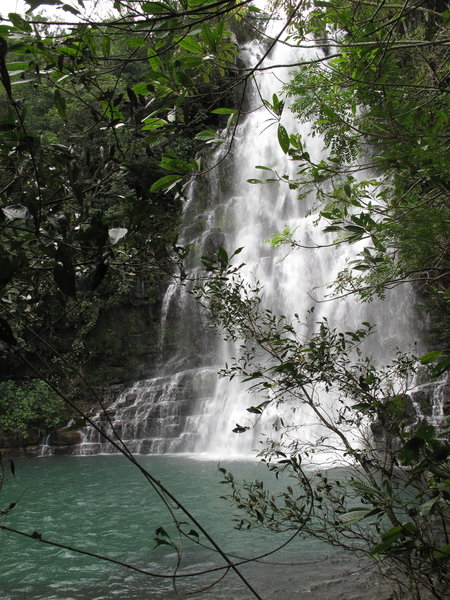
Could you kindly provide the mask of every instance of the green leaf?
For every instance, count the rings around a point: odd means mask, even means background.
[[[272,107],[274,111],[274,112],[278,114],[280,102],[276,93],[274,93],[272,99]]]
[[[26,0],[26,5],[27,3],[30,8],[25,12],[29,13],[31,12],[40,6],[45,5],[56,5],[58,6],[62,4],[62,0]]]
[[[450,355],[433,367],[432,373],[434,377],[437,377],[444,373],[445,371],[449,369],[450,365]]]
[[[446,544],[438,549],[438,550],[434,552],[433,556],[434,558],[439,560],[445,558],[447,559],[450,558],[450,544]]]
[[[442,351],[436,351],[431,351],[423,355],[419,358],[420,363],[424,365],[428,364],[435,361],[436,360],[442,355]]]
[[[136,94],[131,88],[127,87],[126,90],[126,92],[130,101],[130,102],[133,107],[137,107],[138,105],[138,99]]]
[[[76,16],[80,15],[80,11],[77,9],[68,4],[63,4],[61,7],[61,9],[72,14]]]
[[[262,372],[260,371],[256,371],[247,377],[243,379],[242,378],[242,382],[247,382],[253,380],[262,378]]]
[[[14,72],[23,72],[23,71],[28,69],[29,65],[29,63],[28,62],[16,61],[9,61],[7,65],[8,70]]]
[[[178,83],[186,87],[189,87],[193,85],[193,82],[191,78],[185,71],[181,70],[177,70],[174,74],[175,78],[177,82]]]
[[[183,49],[195,54],[202,54],[203,50],[200,44],[194,39],[190,36],[187,36],[180,39],[177,43]]]
[[[150,192],[168,191],[174,187],[178,182],[182,181],[183,177],[179,175],[167,175],[161,178],[154,182],[150,188]]]
[[[129,38],[125,40],[125,42],[126,44],[131,47],[141,47],[146,45],[146,43],[144,39],[140,38]]]
[[[160,536],[169,537],[169,536],[165,529],[161,526],[160,526],[155,530],[155,534],[158,536]]]
[[[363,229],[362,227],[355,225],[348,225],[343,228],[346,230],[355,233],[361,234],[365,233],[364,227]]]
[[[246,426],[242,426],[238,424],[235,425],[237,426],[233,429],[232,430],[233,433],[243,433],[250,429],[250,428]]]
[[[419,460],[420,456],[420,452],[424,445],[424,440],[418,436],[414,436],[410,439],[409,439],[399,451],[398,453],[398,457],[402,464],[411,465]]]
[[[234,114],[238,113],[236,109],[226,108],[218,108],[211,111],[212,114],[235,115]]]
[[[16,29],[28,33],[32,32],[32,28],[30,24],[19,15],[19,14],[10,12],[12,13],[8,13],[8,18]]]
[[[185,161],[172,156],[163,156],[161,160],[160,166],[164,169],[172,172],[173,173],[181,173],[186,174],[191,173],[199,169],[199,163],[194,159],[190,159],[189,161]]]
[[[439,496],[435,496],[435,497],[427,501],[421,505],[420,510],[420,515],[426,515],[431,512],[432,509],[434,505],[440,501],[440,497]]]
[[[224,248],[220,247],[217,252],[217,257],[222,267],[226,267],[228,263],[229,259],[228,254]]]
[[[65,100],[63,96],[60,92],[59,90],[56,90],[54,94],[54,105],[62,119],[65,121],[67,120],[66,109],[66,104]]]
[[[375,556],[383,552],[391,547],[403,534],[403,525],[399,525],[392,528],[386,532],[381,535],[382,542],[375,546],[370,553],[371,556]]]
[[[251,406],[247,408],[247,412],[249,412],[253,414],[262,414],[262,413],[266,407],[270,404],[270,401],[265,401],[263,402],[257,406]],[[244,381],[247,381],[253,378],[248,378]],[[261,375],[261,374],[262,373],[258,374]]]
[[[142,82],[137,84],[132,87],[133,92],[136,94],[144,96],[148,93],[149,89],[148,86],[150,85],[147,83]]]
[[[168,13],[166,12],[172,13],[173,11],[172,7],[166,3],[160,2],[148,2],[141,5],[141,8],[145,13],[150,14],[158,15]]]
[[[277,133],[278,139],[279,144],[284,153],[287,153],[289,149],[290,143],[289,135],[288,134],[284,126],[280,124],[278,127]]]
[[[180,63],[180,68],[185,69],[191,69],[196,68],[204,64],[204,60],[202,56],[198,55],[190,54],[191,55],[182,56],[179,61]]]
[[[215,45],[216,39],[215,35],[213,31],[209,25],[204,24],[201,28],[201,36],[203,41],[208,48],[210,50],[214,51],[215,49]]]
[[[148,117],[144,121],[145,125],[141,128],[144,130],[153,130],[158,129],[167,125],[168,125],[168,122],[164,119]]]
[[[155,548],[161,545],[167,545],[171,546],[173,545],[170,541],[163,538],[155,537],[154,539],[156,543],[155,546]]]
[[[361,411],[361,412],[372,411],[374,407],[371,403],[365,402],[359,402],[352,405],[353,409]]]
[[[414,432],[414,436],[422,440],[426,441],[430,441],[434,439],[436,432],[436,430],[434,426],[430,424],[424,423]]]
[[[216,46],[219,42],[220,42],[223,37],[225,24],[224,21],[219,21],[219,22],[216,27],[213,31]]]
[[[160,58],[154,50],[150,48],[147,52],[148,60],[149,63],[153,70],[158,72],[160,71],[162,67],[162,63]]]
[[[111,40],[109,36],[104,36],[102,40],[102,52],[104,57],[109,57],[111,52]]]
[[[195,138],[196,139],[201,141],[205,141],[216,140],[220,141],[220,137],[219,139],[216,131],[212,130],[204,130],[196,135]]]
[[[345,525],[349,525],[354,524],[368,517],[373,515],[374,513],[373,509],[369,509],[365,507],[359,507],[357,508],[352,508],[349,512],[342,514],[340,518],[340,522]]]
[[[11,85],[10,76],[7,68],[6,61],[6,56],[8,52],[8,45],[6,39],[0,36],[0,79],[8,94],[11,95]]]

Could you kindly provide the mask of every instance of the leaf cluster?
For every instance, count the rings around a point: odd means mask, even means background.
[[[324,318],[311,326],[296,315],[292,322],[263,307],[259,284],[248,285],[240,278],[237,267],[225,262],[227,255],[223,249],[209,264],[210,279],[197,288],[198,297],[208,307],[225,337],[239,344],[238,354],[221,374],[231,379],[237,377],[247,384],[256,403],[246,410],[255,420],[249,424],[237,424],[234,431],[242,435],[251,428],[265,422],[267,438],[259,454],[277,478],[288,477],[291,481],[278,493],[258,481],[240,483],[222,467],[223,482],[230,487],[230,497],[243,514],[236,521],[241,530],[256,526],[314,536],[327,542],[383,561],[382,567],[394,566],[405,597],[414,589],[443,590],[448,583],[448,571],[445,566],[448,550],[445,526],[449,500],[446,490],[449,480],[449,446],[432,425],[419,422],[407,390],[417,366],[416,358],[400,353],[386,366],[376,366],[364,353],[364,343],[373,328],[368,322],[355,331],[340,331],[330,327]],[[347,463],[347,473],[344,477],[332,469],[327,472],[306,471],[305,467],[312,459],[318,464],[331,455]],[[439,351],[422,356],[422,365],[431,365],[442,357]],[[282,404],[284,416],[273,418]],[[313,426],[315,436],[308,435]],[[267,423],[265,415],[273,415]]]
[[[293,102],[293,109],[300,122],[311,122],[313,135],[321,135],[330,155],[318,164],[312,162],[304,142],[294,135],[282,146],[299,165],[299,181],[289,181],[290,186],[311,185],[316,188],[318,204],[322,202],[321,218],[328,222],[324,230],[334,233],[337,244],[366,240],[366,250],[339,276],[335,290],[338,294],[353,293],[365,301],[404,281],[416,281],[428,299],[428,308],[434,307],[434,318],[446,323],[448,279],[449,169],[448,154],[448,30],[449,14],[444,3],[418,5],[414,2],[383,4],[339,0],[329,3],[315,3],[306,17],[297,20],[297,32],[291,37],[301,43],[306,33],[313,34],[329,59],[301,66],[285,89]],[[441,338],[443,344],[448,334],[447,328]]]
[[[67,414],[63,402],[48,386],[45,382],[36,379],[19,382],[8,380],[0,382],[0,434],[4,436],[19,435],[26,439],[31,429],[41,435],[62,423]]]
[[[32,2],[26,15],[9,14],[9,24],[0,25],[0,79],[4,91],[0,119],[0,229],[2,253],[0,336],[2,352],[7,355],[20,346],[46,354],[49,341],[58,352],[65,354],[68,348],[77,365],[90,353],[85,344],[87,336],[110,305],[127,302],[138,281],[151,290],[156,304],[162,279],[174,269],[171,251],[177,236],[183,184],[200,168],[194,157],[203,140],[194,138],[206,126],[217,125],[226,107],[209,113],[215,106],[232,102],[229,67],[235,59],[236,43],[223,17],[234,12],[235,3],[185,3],[114,3],[115,12],[105,19],[83,21],[81,3],[78,23],[53,26],[34,12],[41,3]],[[46,341],[36,345],[36,329],[47,334]],[[65,12],[65,4],[56,1],[53,5]]]

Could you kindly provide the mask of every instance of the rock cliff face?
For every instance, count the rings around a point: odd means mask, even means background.
[[[0,455],[2,459],[7,459],[22,456],[38,456],[42,454],[44,448],[48,445],[52,447],[52,454],[71,454],[74,447],[82,441],[81,435],[78,431],[67,428],[60,428],[52,432],[45,441],[39,431],[30,431],[26,438],[19,436],[4,436],[0,437]]]
[[[450,416],[450,377],[447,372],[437,381],[422,381],[416,388],[403,398],[403,407],[401,411],[396,413],[396,421],[400,420],[409,427],[413,428],[418,424],[426,422],[434,426],[438,433],[444,431],[446,422]],[[386,435],[393,435],[396,445],[401,446],[401,443],[397,435],[396,423],[393,421],[391,427],[389,421],[383,422],[377,420],[371,424],[371,429],[375,446],[384,441]]]
[[[70,395],[88,412],[98,410],[98,405],[93,398],[94,392],[109,405],[115,400],[126,384],[148,375],[154,370],[159,351],[158,346],[158,331],[160,316],[161,299],[165,288],[164,281],[152,286],[140,280],[124,298],[112,306],[100,310],[95,324],[86,335],[84,342],[85,354],[82,358],[82,366],[77,369],[89,383],[89,388],[80,380],[78,375],[74,375]],[[4,458],[16,456],[35,456],[42,453],[42,446],[51,445],[53,454],[71,454],[74,445],[80,443],[80,433],[64,428],[56,430],[49,436],[42,431],[30,429],[26,436],[18,435],[0,435],[0,456]],[[2,365],[2,372],[10,378],[20,380],[25,376],[36,375],[32,372],[25,374],[20,364]]]
[[[450,416],[450,377],[447,375],[437,382],[425,383],[419,386],[416,390],[411,393],[411,398],[417,411],[418,415],[438,426],[442,426],[445,418]]]
[[[7,459],[19,456],[35,456],[38,454],[41,440],[41,436],[39,432],[30,431],[28,436],[25,440],[21,435],[0,436],[0,455],[1,459]]]
[[[149,374],[153,369],[158,352],[157,342],[161,297],[161,290],[150,291],[144,282],[138,282],[132,292],[124,302],[100,312],[98,321],[94,327],[89,333],[85,345],[90,350],[85,370],[89,375],[89,379],[96,387],[121,382],[128,382]]]

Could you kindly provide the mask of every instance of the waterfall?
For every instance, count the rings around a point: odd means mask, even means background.
[[[200,272],[200,258],[224,246],[230,254],[241,246],[246,276],[261,281],[265,304],[280,315],[305,315],[314,303],[310,295],[325,297],[328,285],[344,267],[350,252],[355,252],[355,247],[329,248],[287,251],[284,247],[273,250],[267,242],[271,235],[288,227],[296,232],[306,245],[323,245],[331,240],[314,223],[316,218],[312,196],[299,200],[297,192],[281,182],[264,185],[253,185],[246,180],[260,177],[262,171],[254,169],[256,165],[264,165],[295,178],[296,165],[287,159],[278,144],[275,126],[267,126],[268,112],[262,105],[261,98],[271,99],[274,92],[279,94],[289,72],[278,69],[260,72],[257,77],[258,86],[249,87],[246,104],[250,109],[237,128],[230,154],[211,172],[190,184],[185,205],[180,244],[193,244],[189,264],[191,278]],[[249,455],[257,446],[264,425],[243,435],[231,433],[236,423],[247,425],[250,416],[246,409],[252,402],[243,383],[218,378],[217,372],[235,351],[211,330],[204,313],[184,287],[175,282],[168,286],[163,303],[159,343],[162,359],[158,376],[137,382],[123,393],[107,411],[115,428],[130,449],[136,453],[194,452],[217,456]],[[377,334],[371,337],[369,352],[376,358],[386,358],[398,344],[411,347],[415,339],[412,291],[406,286],[388,293],[387,300],[361,304],[350,298],[317,304],[313,321],[326,317],[332,325],[346,331],[365,321],[377,324]],[[81,454],[109,452],[113,449],[89,428],[77,452]],[[298,50],[278,43],[263,66],[293,63]],[[308,126],[303,126],[300,133],[307,142],[312,160],[319,161],[323,151],[321,137],[311,137]],[[263,43],[253,42],[241,49],[244,62],[255,64],[264,51]],[[286,107],[281,121],[289,132],[298,131],[300,126]],[[224,147],[210,153],[209,162],[212,166],[224,155]],[[301,424],[314,437],[316,428],[307,414]],[[107,417],[99,413],[96,420],[108,430]],[[311,58],[318,50],[306,50]],[[268,422],[277,415],[268,415]],[[324,395],[323,402],[331,402]]]

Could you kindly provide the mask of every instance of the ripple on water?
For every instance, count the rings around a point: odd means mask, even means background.
[[[37,460],[17,461],[15,478],[8,477],[2,489],[1,503],[6,505],[18,497],[22,498],[16,508],[4,518],[5,524],[28,532],[39,531],[45,538],[127,561],[156,573],[171,573],[176,563],[176,555],[168,546],[155,548],[155,530],[161,526],[171,530],[170,517],[146,484],[145,480],[120,457],[96,457],[88,458],[52,457]],[[48,547],[30,540],[4,533],[0,538],[0,600],[109,600],[116,597],[122,600],[173,600],[174,594],[171,580],[149,578],[104,561],[72,553],[65,549]],[[174,494],[183,500],[222,545],[242,555],[253,555],[278,545],[273,536],[258,532],[236,532],[233,528],[234,509],[219,497],[224,489],[218,484],[221,478],[214,463],[179,457],[141,457],[141,462],[168,486]],[[330,549],[315,542],[303,541],[289,548],[284,556],[277,556],[276,561],[291,560],[294,554],[298,562],[317,560],[317,564],[304,567],[248,565],[245,570],[253,584],[272,600],[291,600],[296,594],[309,600],[333,600],[351,597],[344,594],[329,595],[334,580],[341,588],[350,566],[348,562],[340,564],[324,560]],[[227,576],[220,586],[201,595],[202,600],[246,600],[251,598],[236,578]],[[193,546],[184,549],[183,568],[184,573],[200,571],[218,564],[216,556]],[[236,462],[230,467],[236,478],[263,478],[266,471],[253,463]],[[192,591],[208,583],[208,577],[194,578],[179,583],[181,590]]]

